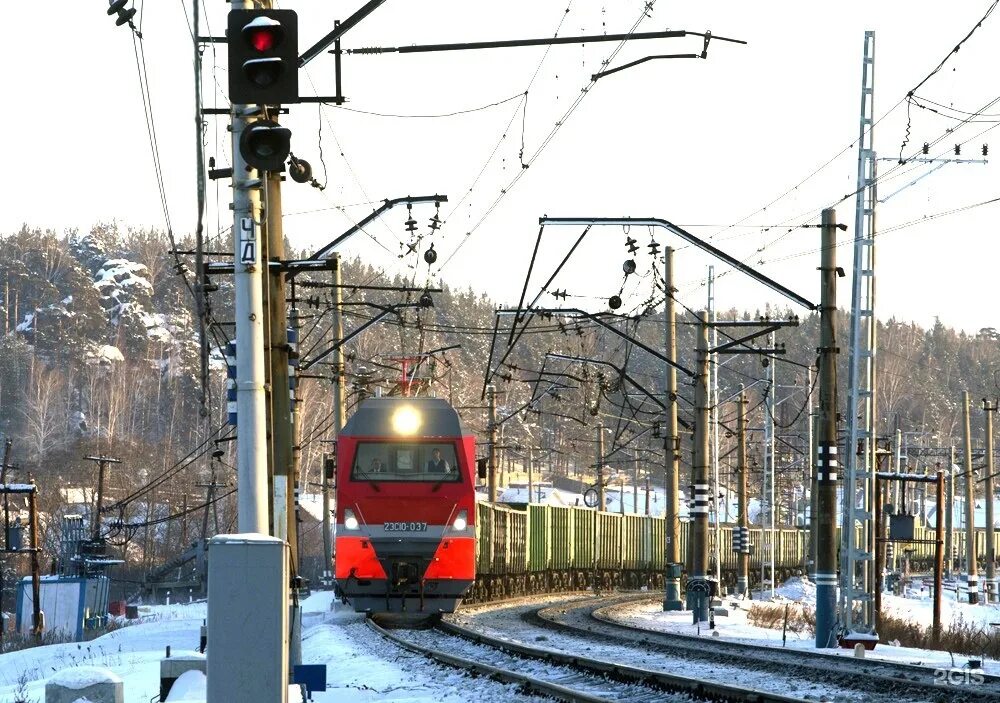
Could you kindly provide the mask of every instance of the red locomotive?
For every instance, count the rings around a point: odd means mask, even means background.
[[[475,437],[464,430],[456,410],[442,399],[429,398],[387,397],[364,400],[339,434],[337,448],[335,576],[339,591],[358,612],[432,614],[453,612],[475,579]]]

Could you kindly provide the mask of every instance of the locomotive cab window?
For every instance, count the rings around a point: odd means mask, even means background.
[[[428,443],[362,442],[358,444],[351,477],[355,481],[396,482],[462,482],[454,445],[447,443]]]

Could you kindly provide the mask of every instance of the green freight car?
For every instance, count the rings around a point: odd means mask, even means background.
[[[662,589],[666,538],[664,518],[601,512],[586,508],[531,505],[525,510],[481,502],[478,507],[477,580],[466,602],[478,602],[548,592],[594,589]],[[805,558],[808,536],[804,530],[790,528],[776,531],[776,571],[781,578],[805,571]],[[737,560],[732,548],[732,527],[723,527],[722,532],[722,572],[724,581],[735,584]],[[760,571],[765,535],[760,529],[751,529],[751,542],[754,552],[751,558],[751,571]],[[681,523],[680,554],[686,554],[688,525]],[[710,549],[714,548],[715,532],[710,530]]]

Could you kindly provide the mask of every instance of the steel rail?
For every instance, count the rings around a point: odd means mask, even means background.
[[[976,671],[984,680],[977,686],[948,687],[935,682],[935,667],[872,659],[862,659],[757,644],[729,642],[713,638],[652,630],[623,624],[607,614],[610,609],[619,606],[625,602],[595,606],[593,599],[570,604],[561,604],[557,607],[563,611],[590,608],[588,615],[591,623],[603,625],[608,629],[638,635],[641,639],[593,629],[559,621],[542,613],[556,609],[550,606],[533,611],[529,620],[542,626],[604,641],[615,640],[625,644],[639,644],[647,650],[659,644],[740,658],[749,664],[776,666],[784,659],[784,668],[794,667],[800,671],[811,670],[826,677],[836,674],[845,678],[836,685],[859,689],[858,682],[867,683],[870,690],[873,686],[909,688],[911,692],[918,690],[933,701],[995,701],[1000,699],[1000,677]]]
[[[685,694],[715,701],[731,701],[735,703],[801,703],[803,699],[751,689],[742,688],[598,659],[533,647],[491,637],[480,632],[442,620],[436,627],[444,632],[515,655],[554,663],[600,676],[614,678],[624,683],[644,685],[662,691]]]
[[[377,625],[369,618],[366,622],[370,629],[404,649],[427,657],[443,664],[461,669],[471,670],[502,682],[518,684],[534,692],[570,703],[612,703],[607,699],[575,691],[569,688],[520,673],[504,669],[443,652],[416,644],[394,634]]]

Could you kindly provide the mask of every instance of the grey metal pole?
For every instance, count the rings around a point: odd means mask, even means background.
[[[665,565],[666,569],[663,611],[678,611],[683,609],[684,605],[680,598],[680,536],[679,501],[680,441],[678,427],[677,373],[673,366],[664,363],[667,410],[664,436],[665,448]],[[665,355],[673,360],[677,360],[676,345],[676,326],[673,275],[673,248],[664,247],[665,319]]]
[[[737,517],[739,538],[737,542],[738,562],[737,593],[749,597],[749,545],[748,490],[746,432],[747,395],[742,386],[739,397],[739,406],[737,430],[738,448],[737,458],[738,490],[738,513]]]
[[[819,414],[815,476],[817,537],[816,542],[816,648],[834,647],[835,638],[837,571],[837,533],[836,528],[838,468],[837,425],[837,380],[836,357],[838,352],[836,340],[837,303],[836,232],[836,212],[832,209],[825,209],[822,214],[820,336],[819,363]]]
[[[972,456],[969,391],[963,391],[964,447],[965,473],[965,492],[966,504],[965,508],[966,524],[966,567],[965,578],[969,604],[978,604],[978,573],[975,533],[974,515],[975,499],[975,479],[972,462]]]
[[[692,465],[692,482],[693,490],[689,539],[690,562],[691,566],[687,586],[687,606],[692,611],[694,623],[707,622],[709,618],[710,586],[708,579],[708,523],[710,480],[710,405],[708,381],[709,365],[709,313],[703,310],[699,315],[696,360],[694,443]]]
[[[331,256],[335,265],[332,272],[333,284],[333,310],[332,341],[337,347],[333,355],[333,421],[334,439],[338,438],[345,421],[346,399],[345,401],[346,383],[343,347],[339,345],[343,337],[342,293],[342,264],[339,254],[335,253]],[[333,547],[332,528],[331,484],[324,469],[322,484],[323,521],[322,526],[324,554],[324,570],[328,579],[332,582]]]
[[[489,495],[489,501],[496,504],[498,495],[497,456],[497,435],[495,386],[489,385],[487,389],[488,413],[488,432],[489,436],[488,453],[489,477],[488,475]]]
[[[604,455],[605,451],[604,440],[604,423],[599,421],[597,426],[596,459],[597,484],[598,496],[598,511],[606,511],[606,498],[604,474]]]
[[[986,445],[985,508],[986,531],[985,536],[986,541],[985,566],[986,570],[985,579],[986,603],[995,603],[998,599],[998,585],[996,573],[996,566],[994,518],[994,477],[993,434],[993,413],[997,410],[996,406],[984,400],[984,407],[986,418]]]
[[[955,492],[954,470],[955,466],[955,449],[952,445],[949,449],[948,467],[945,475],[947,496],[946,500],[947,510],[945,517],[945,550],[946,572],[950,579],[953,573],[955,558],[954,524]]]
[[[240,151],[240,139],[243,131],[257,119],[258,106],[233,105],[231,110],[233,211],[235,326],[237,350],[237,376],[236,380],[237,416],[238,532],[268,534],[267,467],[264,372],[264,314],[262,297],[264,270],[261,260],[260,241],[261,209],[260,191],[262,184],[258,173],[248,166]],[[234,0],[231,4],[232,9],[253,9],[257,5],[251,0]]]

